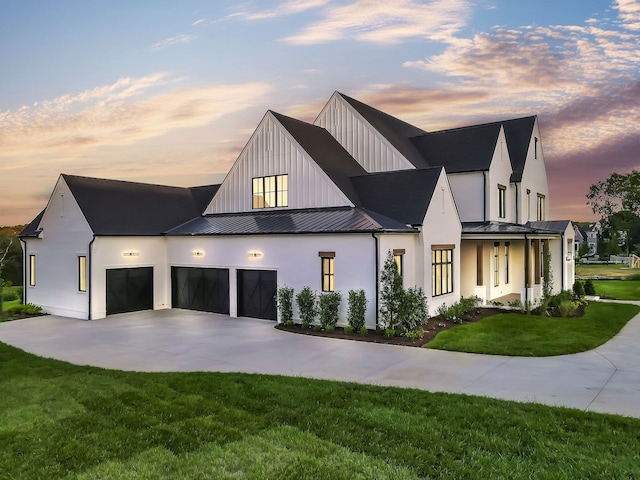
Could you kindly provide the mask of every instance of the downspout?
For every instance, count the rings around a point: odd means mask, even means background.
[[[27,266],[27,245],[25,241],[19,236],[19,240],[21,244],[23,256],[23,266],[22,270],[23,284],[23,304],[27,305],[27,290],[28,292],[27,283],[27,276],[26,272]]]
[[[88,261],[89,259],[88,266],[87,277],[88,303],[88,320],[92,320],[92,281],[91,283],[92,277],[92,252],[93,244],[95,240],[95,233],[88,245],[89,246],[88,251]]]
[[[519,224],[519,214],[518,201],[519,197],[518,184],[520,182],[515,182],[516,196],[515,202],[516,214],[515,224]]]
[[[487,218],[486,212],[487,198],[487,193],[486,195],[487,190],[486,171],[484,170],[482,171],[483,175],[483,222],[486,222]]]
[[[379,302],[379,243],[379,239],[373,231],[372,236],[374,240],[374,252],[375,274],[375,319],[376,331],[379,326],[378,322]]]
[[[525,238],[525,280],[524,285],[525,283],[525,288],[524,304],[525,306],[529,300],[528,297],[529,282],[528,284],[529,276],[529,271],[530,267],[529,263],[530,255],[530,244],[526,232],[524,236]]]
[[[564,237],[564,233],[565,232],[561,233],[561,243],[560,247],[561,255],[561,290],[564,290],[565,284],[564,285],[565,277],[565,255],[564,250],[565,246]]]

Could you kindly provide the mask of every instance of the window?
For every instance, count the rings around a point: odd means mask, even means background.
[[[509,262],[510,246],[510,242],[505,242],[504,256],[505,268],[505,284],[509,284]]]
[[[253,178],[252,183],[252,209],[264,208],[283,207],[288,206],[288,175],[284,175],[257,177]]]
[[[402,277],[404,272],[403,269],[403,257],[405,253],[405,249],[394,249],[393,252],[393,258],[399,275]]]
[[[538,137],[534,137],[534,159],[537,159],[538,157],[538,144],[539,140]]]
[[[31,254],[30,256],[29,254],[29,286],[33,286],[32,287],[36,286],[36,255]]]
[[[506,216],[506,186],[502,185],[498,185],[498,202],[499,218],[505,218]]]
[[[541,221],[545,219],[545,196],[541,194],[537,194],[537,221]]]
[[[499,249],[500,243],[495,241],[494,246],[494,285],[495,287],[499,286]]]
[[[526,220],[529,221],[530,217],[530,193],[531,193],[530,189],[527,189],[526,192]]]
[[[87,292],[87,256],[78,256],[78,290],[81,292]]]
[[[453,245],[449,246],[434,246],[432,248],[432,296],[437,296],[447,294],[453,292]]]
[[[321,257],[322,292],[334,292],[334,264],[335,252],[319,252],[319,256]]]

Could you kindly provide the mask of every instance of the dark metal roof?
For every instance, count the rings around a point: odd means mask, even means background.
[[[339,95],[348,103],[382,135],[408,160],[417,168],[425,168],[430,166],[423,156],[418,151],[410,140],[410,138],[427,133],[424,130],[396,118],[339,92],[335,92]]]
[[[365,207],[371,210],[397,220],[405,224],[415,225],[422,224],[439,177],[442,171],[442,167],[433,167],[435,168],[386,172],[371,174],[355,177],[351,179]]]
[[[509,120],[501,122],[504,128],[507,145],[512,166],[512,171],[511,182],[521,182],[522,176],[526,160],[528,148],[530,143],[534,125],[536,120],[536,116],[531,116],[522,118]]]
[[[500,222],[462,222],[462,235],[523,235],[527,234],[536,235],[558,235],[560,232],[535,226],[529,223],[525,225],[515,224]]]
[[[296,140],[300,145],[322,169],[355,206],[359,206],[361,203],[357,193],[350,181],[349,176],[366,174],[366,170],[348,153],[326,129],[274,112],[271,112],[281,124]]]
[[[560,233],[564,233],[571,222],[570,220],[556,220],[552,221],[529,221],[526,225],[532,228],[546,230],[555,232]]]
[[[227,214],[215,214],[197,218],[167,232],[171,236],[200,235],[237,235],[270,234],[317,233],[334,233],[399,232],[416,233],[415,229],[379,214],[365,209],[348,207],[334,208],[291,210],[257,211]]]
[[[38,228],[41,220],[45,213],[46,209],[43,209],[22,231],[18,236],[21,237],[38,237],[40,232]]]
[[[454,173],[489,170],[500,130],[500,123],[489,124],[459,128],[425,134],[411,139],[413,143],[430,165],[435,166],[444,166],[447,173]]]
[[[62,176],[70,189],[94,234],[99,235],[157,235],[202,214],[206,205],[217,191],[220,185],[215,185],[193,189],[76,176],[63,174]]]

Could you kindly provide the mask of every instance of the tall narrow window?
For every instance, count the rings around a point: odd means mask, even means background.
[[[29,286],[33,286],[32,287],[36,286],[36,255],[31,254],[30,256],[29,254]]]
[[[531,197],[530,193],[531,193],[530,189],[527,189],[526,192],[526,220],[529,221],[530,219],[530,212],[531,202],[530,197]]]
[[[510,242],[505,242],[504,254],[505,272],[505,284],[509,284],[509,264],[510,246]]]
[[[321,257],[321,272],[322,292],[334,292],[334,266],[335,252],[319,252],[319,256]]]
[[[505,218],[506,216],[506,186],[502,185],[498,185],[498,208],[499,218]]]
[[[87,256],[78,256],[78,290],[81,292],[87,292]]]
[[[453,246],[439,246],[433,245],[432,250],[432,296],[437,296],[447,294],[453,292]]]
[[[499,249],[500,243],[495,241],[494,246],[494,285],[495,287],[499,286]]]
[[[537,194],[537,220],[542,222],[545,218],[545,196],[541,194]]]
[[[538,137],[534,137],[534,159],[537,159],[538,157],[538,144],[539,140]]]
[[[394,263],[395,263],[397,270],[400,276],[403,277],[404,273],[403,266],[403,257],[405,253],[405,249],[394,249],[393,252]]]
[[[263,208],[284,207],[288,206],[288,175],[281,175],[261,177],[256,177],[252,179],[252,208],[257,209]]]

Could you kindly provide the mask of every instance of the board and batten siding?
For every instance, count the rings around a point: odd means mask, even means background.
[[[411,169],[416,168],[377,131],[350,105],[337,93],[334,93],[315,121],[315,125],[325,128],[351,155],[368,172],[376,172]]]
[[[231,169],[213,200],[206,209],[205,214],[240,212],[252,212],[252,179],[257,177],[288,174],[288,206],[283,208],[296,209],[347,206],[354,206],[349,200],[273,115],[269,111],[259,125]],[[268,210],[280,209],[279,206]]]

